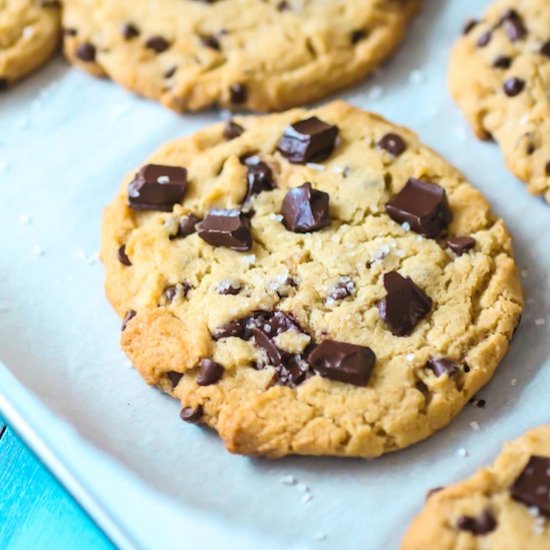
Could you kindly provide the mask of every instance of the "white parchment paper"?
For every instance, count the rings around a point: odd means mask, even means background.
[[[180,422],[178,404],[145,385],[118,349],[119,321],[103,298],[103,271],[97,259],[101,210],[116,192],[120,179],[163,143],[219,119],[217,112],[182,117],[132,96],[107,81],[96,80],[69,67],[60,59],[0,98],[0,356],[10,373],[0,366],[0,405],[23,430],[29,428],[58,458],[76,476],[136,545],[146,548],[289,548],[395,549],[412,516],[422,505],[426,490],[465,477],[496,454],[503,441],[517,436],[528,428],[550,420],[549,394],[550,382],[549,339],[550,207],[530,194],[504,168],[498,147],[475,140],[448,96],[446,85],[448,51],[467,17],[482,12],[488,0],[425,0],[425,9],[398,55],[378,75],[342,96],[417,131],[425,141],[462,170],[483,191],[512,231],[528,302],[522,325],[510,351],[491,383],[479,395],[488,402],[484,410],[469,406],[448,428],[419,445],[374,461],[294,458],[271,462],[229,455],[215,435]],[[301,483],[286,486],[280,479],[291,474]],[[305,503],[301,484],[307,485],[312,498]],[[31,393],[22,391],[15,379]],[[472,429],[474,420],[482,429]]]

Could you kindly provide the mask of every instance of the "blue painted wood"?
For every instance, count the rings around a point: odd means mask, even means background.
[[[38,460],[3,422],[0,417],[0,550],[32,550],[36,549],[55,550],[113,550],[113,546],[99,529],[73,499]]]

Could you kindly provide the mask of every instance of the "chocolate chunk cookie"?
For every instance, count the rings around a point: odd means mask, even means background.
[[[410,527],[401,546],[401,550],[425,550],[429,549],[448,550],[464,549],[473,550],[499,550],[510,549],[547,550],[550,546],[550,424],[530,431],[519,439],[507,444],[492,466],[480,470],[471,478],[430,494],[423,510]]]
[[[470,21],[464,28],[464,33],[453,50],[450,69],[450,85],[452,94],[477,135],[481,139],[494,139],[501,148],[508,168],[520,179],[526,183],[530,192],[544,196],[550,202],[550,58],[550,2],[543,0],[501,0],[493,4],[481,19]]]
[[[52,55],[58,42],[60,34],[60,3],[53,0],[1,0],[0,5],[0,92],[5,89],[12,83],[31,72],[40,66]]]
[[[119,195],[105,212],[101,255],[107,271],[106,292],[121,319],[126,317],[121,346],[148,383],[159,386],[182,402],[184,420],[204,423],[216,429],[232,452],[277,457],[292,453],[373,457],[410,445],[446,425],[491,376],[506,351],[522,309],[522,297],[510,239],[502,221],[491,213],[489,205],[459,172],[426,147],[411,132],[339,101],[310,112],[301,109],[264,117],[240,117],[228,124],[220,124],[165,146],[125,179]],[[400,149],[383,147],[389,134]]]
[[[236,0],[201,1],[195,0],[112,0],[98,4],[95,0],[64,0],[63,24],[70,32],[65,33],[65,51],[71,62],[96,75],[106,75],[127,88],[178,111],[193,111],[217,105],[233,109],[278,110],[317,100],[361,80],[394,51],[404,37],[407,25],[419,8],[420,0]]]

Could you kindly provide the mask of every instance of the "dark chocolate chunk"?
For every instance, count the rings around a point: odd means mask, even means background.
[[[484,33],[478,38],[477,42],[477,46],[480,47],[484,47],[488,45],[491,40],[492,36],[492,31],[490,30]]]
[[[479,22],[479,20],[475,19],[469,19],[464,25],[462,31],[463,35],[469,34],[469,33]]]
[[[185,168],[151,164],[142,167],[129,185],[128,190],[128,200],[131,208],[138,210],[171,211],[174,204],[179,203],[183,198],[185,194],[187,183],[187,171]]]
[[[376,358],[374,353],[370,348],[363,346],[329,340],[325,340],[320,344],[315,347],[308,357],[308,361],[312,368],[323,377],[359,386],[366,386],[370,377]]]
[[[366,31],[363,29],[357,29],[352,32],[350,37],[351,43],[355,45],[356,44],[364,39],[367,35]]]
[[[243,163],[248,167],[247,176],[247,193],[244,200],[245,203],[254,195],[261,193],[263,191],[269,191],[275,188],[272,171],[270,167],[256,156],[253,157],[245,158]]]
[[[241,83],[235,83],[230,86],[229,90],[230,94],[230,99],[231,103],[236,104],[242,104],[246,102],[248,94],[246,85]]]
[[[427,361],[426,367],[434,372],[434,374],[438,377],[442,376],[446,374],[450,377],[454,376],[460,371],[459,367],[457,363],[447,358],[434,358]]]
[[[458,518],[457,525],[458,530],[467,531],[477,536],[485,535],[493,531],[497,527],[497,522],[492,513],[489,509],[485,509],[479,516],[471,516],[465,515]]]
[[[494,68],[507,69],[511,66],[512,62],[512,60],[509,56],[505,56],[501,55],[494,59],[492,65]]]
[[[393,133],[388,133],[382,137],[378,143],[379,147],[385,150],[394,156],[399,156],[405,151],[407,147],[406,143],[400,135]]]
[[[513,77],[507,80],[506,80],[504,84],[503,89],[505,93],[508,97],[514,97],[518,95],[522,92],[525,87],[525,81],[517,77]]]
[[[122,29],[122,33],[123,37],[127,40],[130,40],[138,36],[139,36],[140,32],[136,25],[132,23],[127,23],[123,25]]]
[[[196,232],[196,225],[202,220],[196,216],[192,213],[180,217],[178,221],[178,227],[175,235],[171,236],[170,239],[184,238]]]
[[[231,120],[226,123],[223,132],[224,139],[231,140],[241,136],[245,129],[238,124]]]
[[[282,208],[282,213],[284,220],[284,225],[291,231],[298,233],[310,232],[319,230],[330,225],[329,202],[329,194],[312,188],[311,183],[307,182],[301,186],[289,190],[284,198]]]
[[[244,333],[244,329],[243,324],[239,321],[231,321],[214,330],[212,334],[212,338],[216,341],[225,338],[233,337],[242,338]]]
[[[95,61],[96,55],[96,47],[89,43],[83,43],[78,46],[76,50],[76,56],[82,61],[87,62],[91,62]]]
[[[204,358],[200,360],[199,367],[199,373],[196,379],[197,384],[201,386],[206,386],[214,384],[218,382],[222,378],[224,371],[223,366],[209,358]]]
[[[447,225],[452,220],[452,215],[448,205],[445,189],[436,184],[421,180],[410,178],[400,192],[390,200],[386,207],[387,214],[395,221],[401,224],[407,222],[413,231],[430,238],[436,238],[446,231]]]
[[[202,417],[204,413],[202,405],[198,405],[196,408],[190,407],[183,407],[180,413],[180,417],[183,421],[194,424],[198,422]]]
[[[333,301],[342,300],[347,297],[351,296],[355,288],[355,286],[353,282],[348,276],[344,276],[339,279],[333,288],[328,298]]]
[[[381,319],[387,324],[393,334],[397,336],[405,336],[410,335],[416,326],[429,312],[432,306],[432,300],[414,283],[410,277],[405,278],[395,271],[385,274],[383,279],[387,295],[378,304]]]
[[[121,331],[124,331],[128,323],[132,318],[136,316],[137,312],[134,310],[129,310],[126,314],[122,322],[121,329]]]
[[[120,263],[126,266],[131,266],[132,264],[131,260],[129,258],[126,253],[125,249],[125,245],[121,245],[118,249],[117,254],[118,259]]]
[[[183,376],[183,373],[178,372],[174,371],[168,371],[166,374],[170,382],[171,382],[172,388],[176,387]]]
[[[533,455],[529,459],[528,463],[516,479],[510,489],[512,498],[530,507],[535,507],[545,516],[550,517],[550,457]]]
[[[238,251],[247,251],[251,249],[252,245],[252,240],[250,220],[242,211],[234,209],[212,209],[206,216],[204,220],[196,225],[196,229],[200,238],[213,246],[217,246],[226,247]]]
[[[541,48],[541,49],[540,53],[545,56],[548,57],[550,57],[550,40],[546,41],[548,42],[545,42]]]
[[[9,83],[7,79],[8,78],[0,77],[0,92],[5,91],[8,87]]]
[[[161,53],[165,51],[169,48],[171,44],[163,37],[158,35],[149,38],[145,44],[146,48],[150,49],[157,53]]]
[[[200,39],[203,46],[213,49],[219,51],[221,50],[221,46],[219,40],[215,35],[211,34],[207,35],[203,35]]]
[[[453,237],[455,238],[448,239],[446,244],[458,257],[473,249],[476,245],[476,241],[473,237],[465,236]]]
[[[504,26],[505,31],[509,39],[513,42],[518,41],[524,38],[527,34],[527,30],[524,23],[522,18],[517,11],[513,9],[508,9],[505,13],[501,19],[500,23]]]
[[[285,131],[277,146],[278,151],[292,163],[303,164],[310,162],[320,162],[328,158],[333,151],[335,146],[338,133],[338,127],[334,125],[330,125],[322,121],[316,117],[311,118],[297,122],[288,127]]]

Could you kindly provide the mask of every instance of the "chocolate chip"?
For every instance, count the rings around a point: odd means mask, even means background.
[[[426,368],[431,369],[438,378],[446,374],[450,378],[457,374],[460,370],[457,363],[447,358],[434,358],[429,360],[426,364]]]
[[[246,102],[248,95],[246,85],[239,83],[235,83],[230,86],[229,90],[230,94],[230,99],[231,103],[236,104],[241,104]]]
[[[118,249],[117,254],[118,259],[120,263],[126,266],[131,266],[132,264],[131,260],[129,258],[126,253],[125,249],[125,245],[121,245]]]
[[[508,9],[504,14],[501,19],[500,24],[503,24],[505,31],[509,38],[513,42],[518,41],[524,38],[527,34],[527,30],[524,23],[522,18],[517,11],[513,9]]]
[[[83,43],[78,46],[76,50],[76,56],[82,61],[87,62],[91,62],[95,61],[96,55],[96,47],[89,43]]]
[[[201,43],[206,47],[219,51],[221,50],[221,46],[219,41],[217,37],[215,35],[211,34],[209,35],[204,35],[200,37]]]
[[[365,38],[367,34],[365,30],[363,29],[357,29],[352,32],[350,37],[351,43],[355,45],[356,44],[361,41]]]
[[[178,372],[174,371],[168,371],[166,374],[170,382],[171,382],[172,388],[176,387],[183,376],[183,373]]]
[[[177,68],[176,66],[173,66],[164,73],[163,77],[166,79],[168,79],[175,75]]]
[[[178,221],[178,227],[175,235],[170,237],[171,240],[179,238],[184,238],[196,232],[196,225],[202,220],[196,216],[192,213],[180,217]]]
[[[226,123],[223,132],[223,137],[228,140],[232,140],[240,136],[244,132],[244,128],[238,124],[231,120]]]
[[[5,91],[8,87],[9,82],[8,82],[7,78],[1,77],[0,78],[0,92]]]
[[[198,422],[202,417],[204,413],[202,405],[198,405],[196,408],[190,407],[183,407],[180,413],[180,417],[183,421],[194,424]]]
[[[541,49],[540,53],[545,56],[548,57],[550,57],[550,40],[546,42],[545,42],[541,48]]]
[[[224,371],[223,366],[208,358],[204,358],[200,360],[199,367],[199,373],[196,379],[197,384],[201,386],[208,386],[216,383],[222,378]]]
[[[510,57],[501,55],[494,59],[492,65],[494,68],[507,69],[511,66],[512,62],[512,60]]]
[[[291,231],[298,233],[304,233],[319,230],[330,225],[329,204],[329,194],[312,188],[311,183],[307,182],[301,186],[289,190],[284,198],[282,208],[282,213],[284,220],[284,225]]]
[[[138,36],[139,36],[140,32],[136,25],[132,23],[127,23],[123,25],[122,30],[122,34],[125,40],[130,40]]]
[[[488,31],[487,31],[481,35],[480,36],[477,41],[477,46],[480,47],[484,47],[488,45],[491,40],[492,36],[492,31],[490,30]]]
[[[447,225],[453,219],[449,208],[445,190],[438,185],[426,181],[410,178],[402,189],[386,206],[387,213],[393,220],[401,224],[407,222],[413,231],[430,238],[436,238],[446,231]]]
[[[545,171],[547,176],[550,176],[550,161],[548,161],[545,167]]]
[[[473,237],[465,236],[459,236],[447,240],[446,246],[451,249],[458,257],[473,249],[476,245],[476,241]]]
[[[345,276],[340,278],[333,288],[329,296],[330,301],[335,301],[344,299],[347,297],[351,296],[355,288],[355,284],[353,282],[348,276]]]
[[[157,35],[149,38],[145,44],[146,48],[150,49],[157,53],[161,53],[165,51],[170,47],[170,43],[166,39],[161,36]]]
[[[242,323],[238,321],[231,321],[214,330],[212,334],[212,338],[216,341],[225,338],[233,337],[242,338],[244,333],[244,328]]]
[[[187,183],[187,171],[185,168],[151,164],[142,167],[130,184],[128,188],[128,199],[130,207],[137,210],[171,211],[174,204],[179,203],[183,198],[185,194]]]
[[[535,507],[545,516],[550,517],[550,457],[546,457],[533,455],[529,459],[528,463],[516,479],[510,489],[512,498],[530,507]]]
[[[432,496],[437,493],[443,490],[446,487],[441,486],[440,487],[436,487],[429,490],[428,491],[426,495],[426,500],[427,500]]]
[[[287,1],[285,0],[283,0],[279,2],[277,6],[277,10],[281,12],[284,11],[291,9]]]
[[[164,291],[164,295],[167,302],[170,303],[174,300],[177,295],[178,291],[177,285],[167,287]]]
[[[255,157],[244,158],[244,164],[248,167],[247,176],[247,193],[244,200],[245,203],[254,195],[261,193],[263,191],[269,191],[275,188],[272,171],[270,167],[264,162],[260,161],[258,157],[254,156]]]
[[[242,211],[234,209],[212,209],[207,215],[204,220],[196,225],[196,227],[199,237],[213,246],[217,246],[226,247],[238,251],[246,251],[251,249],[252,243],[250,220]]]
[[[121,331],[124,331],[129,321],[136,316],[137,312],[134,310],[129,310],[126,314],[123,320],[121,327]]]
[[[78,34],[76,29],[74,28],[64,28],[63,31],[63,35],[67,36],[71,36],[73,37],[77,35]]]
[[[388,133],[379,140],[378,145],[379,147],[385,150],[394,156],[399,156],[405,151],[407,147],[406,143],[400,135],[393,133]]]
[[[338,127],[334,125],[330,125],[322,121],[316,117],[311,118],[297,122],[288,127],[285,131],[277,146],[277,150],[292,163],[303,164],[310,162],[320,162],[328,158],[333,151],[335,146],[338,133]]]
[[[420,320],[421,320],[430,312],[432,305],[432,300],[414,283],[410,277],[405,278],[397,272],[393,271],[385,274],[383,280],[387,295],[378,304],[381,319],[387,324],[391,331],[396,336],[405,336],[410,335]]]
[[[479,22],[479,20],[473,19],[469,19],[464,25],[462,31],[463,35],[465,35],[469,33]]]
[[[459,517],[457,523],[457,528],[463,531],[467,531],[477,536],[485,535],[493,531],[497,527],[497,522],[490,510],[486,508],[480,515],[475,517],[466,515]]]
[[[242,284],[238,281],[230,280],[224,280],[218,284],[217,289],[218,294],[223,295],[237,295],[241,292],[242,288]]]
[[[322,343],[315,347],[308,357],[308,361],[313,369],[322,376],[331,379],[359,386],[366,386],[372,372],[376,358],[374,353],[370,348],[363,346],[329,340],[322,341]]]
[[[520,94],[523,90],[525,86],[525,81],[517,77],[513,77],[505,81],[503,88],[505,93],[509,97],[514,97]]]

